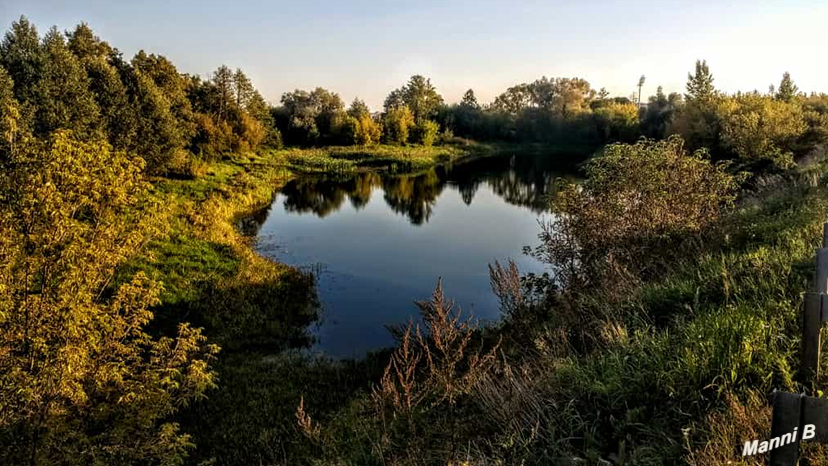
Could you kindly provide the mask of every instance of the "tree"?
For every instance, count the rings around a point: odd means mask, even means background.
[[[68,47],[77,58],[82,61],[93,58],[106,59],[115,53],[111,46],[96,36],[90,26],[82,21],[71,33],[67,33]]]
[[[428,119],[416,124],[415,130],[415,141],[425,146],[432,146],[436,139],[439,129],[439,125],[435,122]]]
[[[56,28],[52,28],[44,37],[42,47],[42,61],[39,78],[34,87],[31,103],[35,108],[34,132],[39,135],[47,135],[58,129],[71,129],[79,136],[87,136],[98,129],[100,122],[99,110],[93,95],[89,90],[89,81],[83,66],[68,48],[63,35]]]
[[[775,95],[776,99],[786,102],[790,102],[797,96],[799,91],[798,87],[794,84],[789,73],[785,72],[781,81],[778,89]]]
[[[612,103],[599,107],[594,112],[594,116],[599,137],[602,143],[611,142],[633,142],[640,134],[640,130],[639,111],[637,106],[633,104]]]
[[[432,84],[430,80],[420,75],[415,75],[410,78],[407,84],[400,89],[393,91],[386,100],[386,111],[394,107],[398,107],[402,104],[406,105],[412,113],[417,122],[432,118],[436,115],[437,110],[443,103],[443,99]]]
[[[460,105],[468,108],[477,110],[480,109],[480,106],[473,90],[469,88],[464,94],[462,99]]]
[[[150,213],[143,208],[147,186],[141,176],[141,159],[131,159],[100,142],[78,142],[68,131],[59,130],[46,142],[35,142],[17,148],[0,174],[0,247],[4,259],[0,267],[0,351],[0,462],[7,464],[178,464],[192,444],[167,417],[214,385],[215,377],[208,364],[218,348],[206,346],[200,331],[182,323],[175,338],[153,339],[143,330],[152,317],[150,307],[158,304],[159,285],[140,273],[119,285],[114,280],[116,268],[139,249],[153,229]]]
[[[237,68],[233,74],[232,81],[233,90],[235,95],[235,103],[237,107],[247,110],[251,101],[254,92],[256,92],[251,82],[241,69]]]
[[[650,96],[646,110],[643,114],[641,125],[643,134],[650,138],[661,139],[666,137],[668,126],[672,120],[674,113],[682,106],[683,102],[681,94],[675,92],[665,96],[662,86],[659,86],[655,96]]]
[[[8,73],[14,83],[14,93],[16,100],[22,104],[33,100],[35,86],[39,79],[42,63],[42,56],[39,37],[35,26],[29,22],[25,16],[21,16],[19,20],[12,23],[10,30],[5,33],[4,38],[0,46],[0,64]]]
[[[363,100],[355,98],[351,104],[347,112],[352,117],[359,119],[365,116],[370,116],[370,110]]]
[[[290,142],[301,144],[313,144],[334,137],[336,118],[344,111],[344,105],[339,95],[322,88],[318,87],[310,92],[299,90],[283,94],[281,99],[287,121],[286,134]]]
[[[387,141],[393,143],[403,145],[408,141],[410,129],[415,125],[415,120],[413,114],[407,106],[390,108],[386,113],[384,121],[385,135]]]
[[[759,160],[770,160],[781,166],[787,166],[793,164],[793,153],[796,143],[808,128],[804,115],[800,106],[756,94],[748,94],[729,98],[722,107],[722,138],[724,145],[735,152],[737,156],[747,162]]]
[[[638,90],[639,90],[638,94],[638,98],[637,102],[639,107],[641,106],[641,94],[642,88],[645,82],[645,77],[646,76],[642,75],[639,80],[638,85]]]
[[[527,84],[522,84],[510,87],[503,93],[496,97],[492,105],[495,110],[502,111],[511,115],[517,115],[524,109],[528,107],[532,104],[532,95]]]
[[[82,62],[88,78],[89,89],[94,98],[100,113],[100,125],[106,134],[111,145],[118,150],[126,150],[134,145],[137,132],[137,124],[135,110],[131,105],[127,88],[122,81],[118,69],[106,61],[103,57],[96,55],[88,55]]]
[[[713,85],[714,80],[705,61],[696,60],[695,74],[688,74],[688,81],[685,88],[687,92],[685,96],[688,101],[697,100],[708,100],[717,93]]]
[[[151,78],[139,70],[130,68],[127,75],[129,80],[127,86],[132,107],[136,117],[135,137],[129,149],[130,152],[144,158],[147,172],[154,174],[160,174],[167,173],[171,168],[178,151],[182,151],[191,136],[190,131],[185,132],[180,122],[175,115],[169,101]]]

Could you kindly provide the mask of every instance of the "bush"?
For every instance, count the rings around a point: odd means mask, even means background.
[[[385,137],[387,142],[400,145],[404,144],[408,141],[410,130],[415,124],[413,115],[408,107],[403,105],[389,109],[384,118]]]
[[[415,141],[425,146],[431,146],[435,142],[439,130],[439,126],[436,122],[429,120],[424,120],[416,126],[415,133]]]
[[[710,163],[704,150],[687,155],[680,137],[672,137],[664,141],[643,140],[633,145],[617,144],[607,146],[604,154],[587,164],[587,180],[581,185],[571,184],[563,188],[554,205],[558,215],[543,227],[542,244],[538,251],[541,258],[556,268],[557,276],[564,287],[578,287],[591,283],[602,283],[610,274],[616,280],[622,276],[635,277],[651,274],[659,261],[674,250],[676,242],[699,232],[717,218],[722,208],[731,205],[735,198],[736,180],[724,170],[724,165]]]

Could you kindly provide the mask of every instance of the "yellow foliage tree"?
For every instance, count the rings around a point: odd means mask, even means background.
[[[722,139],[725,146],[733,150],[740,158],[752,160],[761,159],[770,159],[779,165],[786,166],[793,163],[792,148],[808,128],[802,108],[797,102],[788,102],[757,94],[746,94],[727,99],[726,105],[720,106],[722,126]]]
[[[111,150],[105,142],[77,142],[69,132],[58,131],[47,142],[31,141],[20,145],[2,163],[0,171],[0,464],[173,464],[182,459],[191,443],[167,417],[214,385],[214,374],[207,365],[218,348],[206,344],[199,330],[181,324],[176,337],[151,338],[143,329],[153,316],[149,308],[157,303],[161,286],[141,274],[115,287],[115,269],[136,252],[152,232],[154,219],[148,213],[141,161]]]

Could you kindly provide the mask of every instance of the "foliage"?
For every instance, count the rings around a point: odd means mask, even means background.
[[[415,119],[413,114],[406,105],[391,107],[385,114],[383,125],[385,132],[385,140],[390,143],[404,145],[409,139],[409,133],[411,128],[415,126]]]
[[[414,136],[414,140],[418,143],[428,147],[432,145],[435,141],[439,130],[439,126],[436,122],[429,120],[423,120],[415,126]]]
[[[149,308],[157,304],[161,286],[140,273],[115,289],[109,288],[117,267],[138,250],[152,231],[152,220],[141,203],[147,186],[140,174],[141,164],[99,142],[79,142],[67,131],[56,132],[47,143],[32,141],[12,152],[0,176],[2,251],[0,314],[0,435],[3,439],[0,455],[8,464],[106,464],[114,461],[136,464],[149,460],[168,464],[182,461],[192,443],[168,417],[178,409],[214,386],[215,373],[207,365],[218,348],[205,344],[201,331],[182,323],[175,337],[151,338],[144,329],[152,317]]]
[[[396,108],[406,106],[410,110],[413,115],[415,122],[419,123],[423,121],[434,117],[438,109],[443,103],[443,99],[432,84],[430,80],[420,75],[415,75],[410,78],[407,84],[391,93],[386,100],[384,106],[387,113]]]
[[[713,84],[714,79],[705,60],[697,60],[695,66],[695,74],[688,74],[688,80],[686,86],[686,100],[689,101],[699,100],[704,101],[716,96],[717,92]]]
[[[643,140],[633,145],[615,144],[607,146],[602,155],[589,162],[586,169],[587,178],[582,185],[569,185],[561,191],[554,205],[557,216],[543,227],[542,244],[538,251],[539,257],[553,266],[557,278],[566,289],[579,289],[589,285],[605,285],[630,276],[634,278],[652,276],[674,248],[687,237],[698,233],[718,217],[721,210],[733,204],[736,180],[724,171],[724,166],[711,164],[704,152],[685,153],[681,138],[673,137],[665,141]]]
[[[792,165],[794,144],[808,130],[801,106],[754,94],[744,94],[728,100],[726,105],[722,105],[722,141],[725,146],[731,149],[742,159],[750,160],[767,158],[782,166]]]
[[[598,133],[602,139],[606,141],[625,142],[633,142],[639,134],[640,129],[638,106],[633,104],[613,103],[601,106],[594,110],[594,116]]]

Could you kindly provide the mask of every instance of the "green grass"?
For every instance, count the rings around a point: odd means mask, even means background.
[[[537,390],[551,403],[567,407],[543,414],[562,428],[539,438],[521,453],[528,458],[543,458],[544,452],[554,452],[551,456],[624,457],[632,464],[722,464],[741,461],[736,450],[747,431],[757,428],[760,438],[769,437],[768,404],[755,402],[776,389],[798,392],[804,388],[797,384],[801,293],[808,290],[813,271],[814,248],[821,246],[822,223],[828,219],[828,186],[825,179],[813,184],[813,173],[798,173],[759,196],[757,202],[747,203],[723,221],[728,240],[698,257],[689,257],[674,266],[670,273],[645,285],[613,311],[622,323],[622,335],[593,353],[561,360],[534,360],[544,380]],[[733,406],[747,407],[744,413],[734,412]],[[505,430],[503,440],[517,435]],[[561,444],[561,436],[574,439]]]
[[[493,152],[495,146],[474,143],[464,144],[440,145],[427,147],[423,146],[403,146],[381,145],[363,147],[355,146],[339,146],[303,149],[295,148],[273,151],[273,156],[283,160],[287,167],[297,171],[310,172],[343,173],[361,170],[385,170],[395,173],[404,173],[421,171],[439,164],[450,162],[466,156],[477,155]]]

